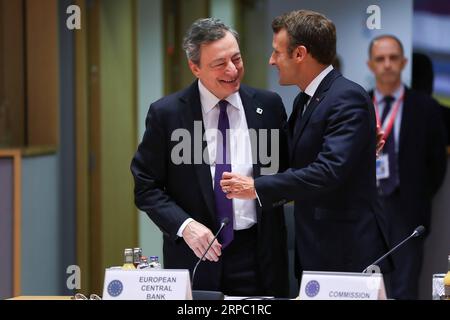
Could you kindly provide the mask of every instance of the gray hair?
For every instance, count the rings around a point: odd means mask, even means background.
[[[200,59],[201,45],[210,43],[223,38],[226,36],[226,32],[230,32],[236,39],[239,43],[239,36],[237,32],[229,26],[224,23],[219,19],[213,18],[203,18],[195,21],[188,30],[183,40],[183,48],[186,54],[187,58],[197,65],[200,65]]]

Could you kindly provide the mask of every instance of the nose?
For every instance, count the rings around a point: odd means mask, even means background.
[[[234,74],[237,73],[237,69],[235,64],[230,60],[227,65],[226,70],[227,74],[228,73]]]
[[[384,61],[384,67],[386,68],[390,68],[391,66],[391,60],[390,58],[386,58]]]
[[[274,54],[272,53],[269,59],[269,64],[271,65],[275,65],[275,63]]]

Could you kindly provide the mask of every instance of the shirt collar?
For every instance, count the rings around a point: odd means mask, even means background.
[[[404,92],[404,86],[402,83],[391,95],[395,100],[393,101],[397,101],[401,96]],[[374,93],[375,99],[377,104],[381,103],[383,100],[385,96],[377,89],[375,87]]]
[[[313,97],[323,79],[333,70],[333,66],[331,65],[328,66],[328,67],[324,69],[321,73],[314,78],[312,82],[308,85],[304,91],[307,94],[311,97]]]
[[[201,103],[203,111],[206,114],[213,110],[219,102],[220,100],[212,93],[202,84],[201,80],[199,80],[198,83],[199,90]],[[230,105],[239,110],[241,109],[239,102],[239,92],[235,92],[229,96],[225,99]]]

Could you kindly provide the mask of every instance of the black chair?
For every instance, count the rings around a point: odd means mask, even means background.
[[[224,300],[224,295],[222,292],[216,291],[197,290],[193,290],[192,293],[193,300]]]

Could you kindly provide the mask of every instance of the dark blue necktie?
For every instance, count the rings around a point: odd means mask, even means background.
[[[292,134],[295,136],[300,127],[301,119],[303,115],[305,108],[306,103],[307,103],[310,98],[310,96],[304,92],[301,92],[294,108],[292,116],[290,120],[290,126]]]
[[[386,196],[391,194],[395,191],[397,187],[399,182],[398,175],[398,164],[397,155],[395,151],[395,137],[394,124],[383,148],[383,154],[387,154],[389,159],[389,177],[385,179],[380,179],[379,184],[380,189],[381,187],[382,194]],[[391,96],[387,96],[383,99],[385,104],[381,119],[381,123],[383,124],[390,110],[395,99]]]
[[[224,100],[219,101],[220,112],[218,126],[218,130],[222,135],[217,138],[216,153],[216,160],[214,182],[215,205],[217,218],[220,225],[224,218],[228,218],[229,222],[223,229],[219,237],[219,241],[222,245],[222,249],[226,247],[233,239],[233,213],[232,200],[226,198],[225,194],[220,186],[220,182],[224,171],[231,172],[231,164],[230,157],[227,146],[227,132],[230,128],[227,110],[228,102]]]

